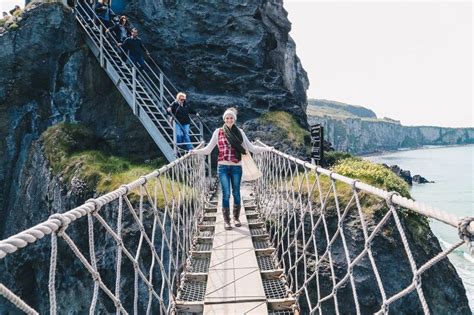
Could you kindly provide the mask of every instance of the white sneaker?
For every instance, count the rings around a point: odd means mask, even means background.
[[[231,230],[232,228],[231,224],[229,223],[231,222],[224,222],[224,226],[225,230]]]

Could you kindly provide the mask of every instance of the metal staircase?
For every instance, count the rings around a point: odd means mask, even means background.
[[[111,34],[105,33],[105,28],[92,8],[84,1],[77,1],[74,11],[75,16],[85,33],[85,41],[109,77],[120,92],[142,124],[168,160],[173,161],[178,157],[180,150],[176,137],[175,119],[171,119],[167,109],[174,100],[178,91],[152,59],[153,67],[145,60],[145,66],[140,69],[128,58]],[[191,117],[190,132],[191,144],[196,145],[202,141],[203,137],[202,123],[194,121]]]

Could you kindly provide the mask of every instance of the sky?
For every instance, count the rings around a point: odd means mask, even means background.
[[[472,63],[473,48],[472,27],[473,5],[471,1],[384,1],[359,1],[283,0],[292,26],[290,34],[295,41],[297,53],[310,80],[310,86],[307,92],[309,98],[327,99],[367,107],[374,111],[378,117],[388,117],[399,120],[404,125],[429,125],[449,127],[474,127]]]
[[[387,117],[399,120],[405,125],[429,125],[449,127],[474,127],[473,92],[473,22],[473,5],[471,1],[392,1],[386,0],[370,1],[348,0],[283,0],[292,28],[290,34],[296,42],[297,53],[310,80],[310,86],[307,92],[309,98],[327,99],[366,107],[374,111],[380,118]],[[23,5],[24,1],[14,0],[0,0],[0,11],[10,10],[16,4]]]
[[[25,1],[11,0],[0,0],[0,13],[5,11],[7,12],[14,8],[15,5],[17,4],[21,6],[22,8],[24,5]]]

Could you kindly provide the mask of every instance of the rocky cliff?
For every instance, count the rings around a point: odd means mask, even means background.
[[[262,114],[274,109],[284,110],[305,122],[307,77],[295,53],[295,44],[289,36],[290,24],[281,1],[262,1],[244,3],[240,1],[201,3],[186,1],[178,4],[173,1],[131,1],[125,12],[133,17],[135,26],[141,28],[143,40],[155,58],[180,89],[188,92],[190,101],[213,127],[222,124],[221,115],[226,106],[236,106],[240,109],[239,123],[257,121]],[[0,198],[0,214],[5,217],[17,206],[18,179],[25,170],[25,163],[31,146],[48,126],[64,121],[79,122],[92,130],[111,147],[112,152],[134,159],[146,159],[160,154],[149,137],[85,45],[70,9],[58,4],[43,4],[26,10],[17,29],[9,30],[0,37],[0,61],[2,68],[0,75],[0,186],[3,193]],[[0,225],[0,235],[5,235],[5,228]]]
[[[17,27],[9,29],[0,35],[0,200],[0,240],[45,220],[52,213],[69,210],[97,194],[93,188],[86,194],[74,194],[73,185],[62,172],[54,173],[45,153],[48,149],[40,138],[47,128],[62,122],[79,123],[89,129],[110,154],[118,155],[132,161],[143,161],[160,155],[158,149],[87,48],[70,9],[58,3],[31,4],[22,15]],[[256,123],[261,115],[275,109],[283,110],[297,117],[301,124],[307,124],[305,115],[307,78],[295,53],[295,44],[289,36],[290,25],[281,1],[260,0],[247,4],[236,1],[207,3],[163,1],[131,1],[126,10],[142,33],[145,44],[179,88],[187,92],[190,101],[213,127],[222,124],[221,116],[226,106],[237,106],[240,110],[239,123]],[[49,249],[42,245],[33,245],[36,258],[21,250],[12,259],[3,261],[10,273],[0,272],[0,281],[11,287],[42,313],[48,312],[48,300],[39,284],[47,283]],[[89,284],[81,284],[72,292],[68,283],[89,278],[66,251],[61,254],[70,276],[59,280],[62,296],[58,297],[59,309],[82,313],[90,298]],[[1,302],[0,313],[7,313],[9,305]],[[113,269],[109,262],[114,259],[104,259],[104,268]],[[105,246],[108,240],[101,240],[97,246]],[[103,311],[108,305],[101,305],[98,311]],[[80,248],[88,245],[80,241]]]
[[[474,128],[448,128],[429,126],[403,126],[398,121],[387,118],[379,119],[374,115],[367,115],[368,109],[360,110],[364,108],[337,102],[321,100],[309,100],[307,113],[309,124],[321,123],[325,128],[325,139],[330,141],[336,150],[359,154],[371,153],[386,150],[396,150],[400,148],[413,148],[425,145],[450,145],[474,143]]]
[[[144,160],[159,155],[156,147],[85,45],[70,9],[58,4],[43,4],[26,11],[17,28],[9,30],[0,37],[0,156],[0,239],[27,228],[47,218],[50,214],[71,209],[98,193],[92,189],[86,194],[76,194],[64,174],[53,172],[52,161],[48,160],[45,153],[50,149],[40,138],[47,128],[62,122],[77,122],[87,127],[109,152],[133,160]],[[226,106],[239,106],[239,121],[247,127],[259,127],[260,122],[266,123],[267,142],[272,140],[272,119],[260,120],[261,116],[273,111],[289,113],[304,126],[305,121],[307,77],[295,53],[295,44],[288,35],[290,25],[280,0],[240,1],[156,1],[138,0],[129,2],[125,12],[132,17],[150,51],[177,86],[188,93],[190,102],[196,106],[212,127],[221,124],[221,114]],[[45,242],[32,245],[30,251],[19,251],[9,259],[3,260],[0,281],[17,292],[42,313],[48,313],[49,307],[46,288],[49,262],[49,245]],[[84,313],[91,298],[92,281],[64,245],[59,249],[61,274],[57,281],[59,313]],[[110,238],[97,239],[97,246],[104,255],[100,257],[99,267],[105,275],[104,279],[112,279],[113,252],[104,250],[113,242]],[[87,241],[80,232],[85,226],[78,225],[68,231],[79,247],[85,250]],[[100,301],[97,313],[111,313],[116,311],[112,305]],[[136,242],[137,230],[129,229],[125,236],[125,242]],[[114,220],[114,211],[103,209],[107,220]],[[132,276],[124,274],[124,287],[131,286]],[[0,313],[9,313],[9,304],[0,303]],[[125,303],[129,305],[132,299],[129,292],[124,292]],[[295,138],[304,139],[305,135],[301,131]]]

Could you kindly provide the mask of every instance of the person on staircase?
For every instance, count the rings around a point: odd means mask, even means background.
[[[209,155],[217,144],[219,150],[217,171],[219,178],[222,191],[222,207],[224,222],[224,228],[228,230],[232,229],[230,222],[230,198],[231,188],[234,201],[233,210],[233,222],[236,227],[240,227],[241,223],[239,219],[241,207],[241,199],[240,188],[242,176],[242,166],[241,157],[250,151],[254,153],[259,153],[271,150],[271,147],[264,147],[253,145],[248,139],[244,131],[235,125],[237,118],[237,112],[235,108],[228,108],[223,115],[224,125],[215,130],[207,146],[201,149],[190,150],[191,154]]]
[[[196,111],[187,104],[186,99],[186,94],[182,92],[178,92],[176,98],[176,99],[167,110],[174,115],[176,119],[175,124],[176,139],[177,145],[181,145],[184,149],[188,151],[193,149],[189,133],[191,120],[190,119],[190,114],[194,114],[199,115]]]
[[[142,69],[144,68],[145,63],[143,55],[145,51],[149,57],[150,54],[143,44],[141,39],[138,36],[138,31],[136,28],[132,28],[130,37],[126,38],[124,42],[121,45],[133,63],[138,67]]]
[[[107,33],[112,32],[113,35],[116,41],[120,44],[124,42],[127,38],[131,36],[131,27],[129,22],[126,16],[125,17],[124,15],[119,18],[119,22],[106,30]]]
[[[115,15],[111,9],[109,0],[102,0],[102,2],[98,2],[95,6],[95,10],[100,20],[105,26],[107,28],[109,28],[113,26],[113,18]]]

